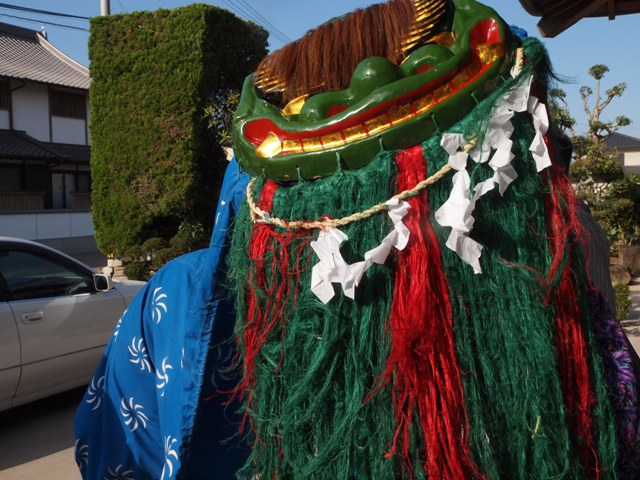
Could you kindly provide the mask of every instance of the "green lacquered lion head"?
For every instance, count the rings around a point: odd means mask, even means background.
[[[399,149],[414,146],[458,122],[494,90],[511,64],[514,50],[509,29],[495,11],[472,0],[395,0],[356,11],[322,25],[303,37],[266,57],[253,75],[246,78],[239,107],[234,118],[234,148],[241,167],[252,175],[265,175],[277,180],[311,179],[330,175],[339,168],[355,169],[366,165],[382,149]]]

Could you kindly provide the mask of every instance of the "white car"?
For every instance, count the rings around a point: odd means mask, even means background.
[[[4,237],[0,237],[0,411],[86,384],[90,381],[117,322],[131,300],[143,286],[145,282],[112,280],[109,276],[95,272],[89,267],[71,257],[46,246],[26,240]]]

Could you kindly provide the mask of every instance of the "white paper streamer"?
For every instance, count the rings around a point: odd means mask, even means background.
[[[535,96],[529,97],[528,112],[532,114],[534,126],[536,131],[536,135],[529,150],[532,152],[533,157],[536,162],[537,170],[539,172],[552,165],[547,146],[544,140],[544,136],[547,132],[549,128],[549,121],[546,106],[540,102]]]
[[[383,240],[379,246],[365,253],[363,261],[348,265],[340,253],[340,245],[349,237],[338,229],[329,227],[321,231],[317,240],[311,242],[311,246],[320,261],[312,269],[311,289],[325,305],[334,297],[335,291],[332,283],[340,283],[346,297],[355,299],[355,289],[359,284],[365,272],[375,263],[384,264],[392,248],[403,250],[407,245],[410,233],[402,221],[411,207],[407,202],[393,199],[386,202],[390,207],[387,213],[391,220],[394,228]]]
[[[465,140],[461,134],[445,133],[441,141],[441,146],[449,155],[449,165],[458,172],[452,178],[453,186],[448,199],[434,215],[440,225],[452,228],[446,244],[448,248],[456,252],[461,259],[472,267],[476,274],[483,273],[479,262],[483,247],[469,236],[475,221],[473,214],[477,201],[497,184],[501,197],[510,185],[519,176],[511,163],[515,156],[512,152],[513,143],[511,139],[514,129],[512,119],[516,113],[529,112],[532,116],[536,135],[530,147],[538,173],[552,164],[544,139],[549,127],[549,122],[546,107],[530,94],[533,77],[531,76],[517,88],[507,93],[497,104],[493,111],[481,145],[475,147],[468,155],[463,151]],[[487,163],[495,171],[492,178],[477,185],[471,195],[469,174],[466,169],[469,155],[476,163]]]

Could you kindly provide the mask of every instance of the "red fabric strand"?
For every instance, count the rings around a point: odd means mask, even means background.
[[[397,257],[394,295],[389,324],[391,339],[391,350],[386,370],[380,380],[380,387],[391,383],[396,428],[388,456],[400,455],[409,476],[413,476],[411,426],[412,420],[418,420],[424,439],[425,448],[421,466],[427,476],[434,479],[447,479],[484,478],[471,459],[467,435],[469,429],[464,402],[464,394],[454,344],[453,319],[446,278],[442,268],[439,244],[429,221],[427,195],[423,193],[409,201],[411,209],[403,221],[411,232],[409,244]],[[411,188],[428,175],[421,146],[397,154],[398,175],[397,186],[399,191]]]
[[[590,379],[588,349],[578,299],[576,278],[569,267],[571,253],[576,251],[582,229],[575,210],[574,193],[566,176],[560,166],[554,163],[545,174],[546,179],[551,190],[545,197],[545,206],[550,249],[552,260],[547,280],[550,284],[557,280],[558,285],[551,300],[555,308],[555,342],[558,355],[559,368],[569,425],[575,439],[575,447],[579,453],[584,471],[588,478],[600,479],[600,472],[593,433],[592,410],[596,402]]]
[[[307,231],[277,233],[273,225],[258,222],[254,225],[248,253],[253,265],[248,274],[248,284],[252,287],[247,289],[247,309],[242,336],[244,351],[244,377],[233,392],[232,398],[247,396],[247,408],[240,429],[244,431],[254,401],[252,393],[255,381],[257,359],[260,351],[276,327],[280,327],[280,335],[283,339],[286,326],[285,317],[285,310],[291,298],[296,299],[299,278],[298,271],[290,271],[290,245],[293,238],[308,236]],[[269,180],[264,186],[257,204],[259,208],[266,212],[271,212],[278,184]],[[305,247],[296,249],[296,264],[300,264]],[[290,278],[293,274],[296,278],[292,286]],[[260,291],[264,295],[256,295]]]

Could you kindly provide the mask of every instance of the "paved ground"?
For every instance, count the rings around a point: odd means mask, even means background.
[[[85,389],[81,388],[35,402],[0,413],[0,480],[37,480],[41,479],[64,480],[77,480],[81,478],[75,463],[74,451],[73,419],[77,406],[81,400]]]
[[[629,319],[620,322],[622,325],[636,351],[640,354],[640,277],[636,277],[632,281],[630,285],[632,305],[629,315]]]

